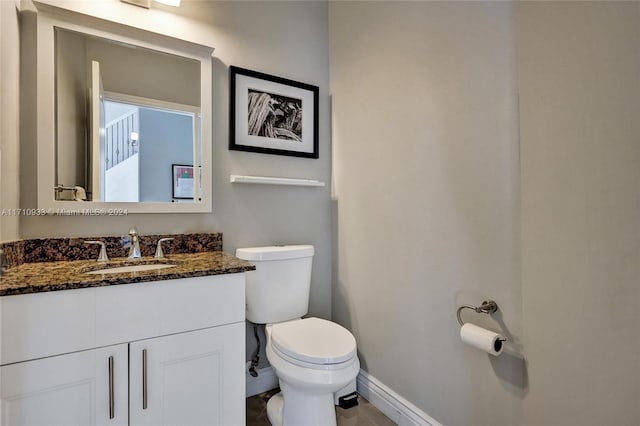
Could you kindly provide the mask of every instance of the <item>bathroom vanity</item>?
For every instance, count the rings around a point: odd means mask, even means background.
[[[25,263],[7,270],[0,284],[1,339],[0,358],[2,425],[242,425],[245,421],[245,294],[244,271],[254,269],[251,265],[221,251],[169,255],[168,260],[178,264],[175,268],[111,274],[86,274],[87,268],[97,262],[90,260]],[[127,259],[115,259],[110,265],[119,266]]]

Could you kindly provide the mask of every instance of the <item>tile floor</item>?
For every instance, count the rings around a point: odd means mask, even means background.
[[[359,405],[346,410],[337,407],[337,422],[338,426],[394,426],[394,423],[366,400],[359,396]],[[268,399],[280,390],[276,389],[248,398],[247,401],[247,426],[270,426],[266,412],[266,406]]]

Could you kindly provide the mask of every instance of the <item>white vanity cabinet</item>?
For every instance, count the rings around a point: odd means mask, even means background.
[[[90,350],[9,365],[0,367],[2,406],[2,426],[27,425],[32,426],[95,425],[126,426],[128,422],[128,345],[123,344]]]
[[[1,425],[83,426],[92,425],[168,425],[243,425],[245,421],[245,377],[244,273],[232,274],[0,297],[2,340],[0,366]]]
[[[244,324],[237,323],[231,326],[219,327],[130,343],[130,411],[131,425],[157,426],[162,425],[244,425],[245,404],[244,373],[241,379],[230,369],[235,365],[238,371],[238,360],[244,361]],[[232,348],[242,348],[242,350],[228,350]]]

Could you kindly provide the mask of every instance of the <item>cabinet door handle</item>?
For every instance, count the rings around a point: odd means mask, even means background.
[[[115,417],[114,402],[114,357],[110,356],[108,360],[109,380],[109,418],[112,419]]]
[[[142,353],[142,395],[143,399],[142,406],[143,410],[147,408],[147,350],[143,348]]]

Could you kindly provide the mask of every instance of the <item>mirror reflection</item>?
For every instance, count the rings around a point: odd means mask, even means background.
[[[104,185],[100,192],[104,194],[103,201],[110,202],[161,202],[174,199],[181,200],[187,197],[177,198],[183,193],[175,193],[173,186],[158,184],[160,182],[170,182],[173,164],[191,165],[193,159],[193,144],[195,127],[197,122],[197,111],[189,111],[186,106],[180,110],[171,110],[152,107],[142,101],[135,103],[125,103],[105,97],[103,105],[105,119],[104,132],[104,149],[99,160],[103,165],[99,179]],[[189,186],[189,181],[183,182],[175,181],[174,185]],[[194,199],[192,186],[188,197]]]
[[[56,62],[56,186],[54,190],[57,200],[116,202],[190,202],[201,199],[198,188],[194,188],[193,164],[200,165],[201,140],[200,75],[200,63],[196,60],[63,29],[55,28]]]

